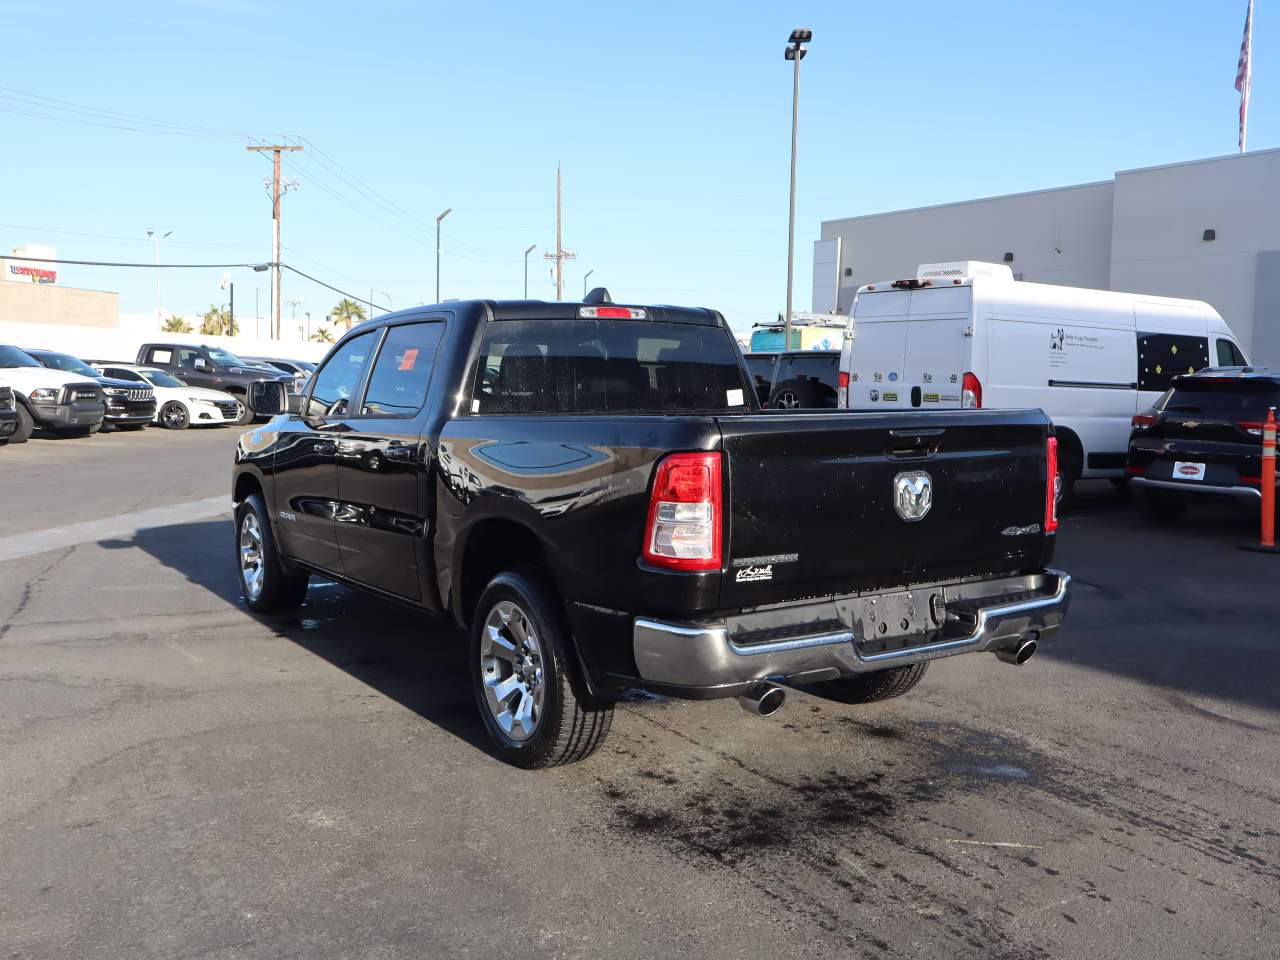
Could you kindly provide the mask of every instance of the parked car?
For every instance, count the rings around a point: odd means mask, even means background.
[[[1056,532],[1056,437],[1042,412],[969,410],[866,416],[843,411],[760,412],[745,364],[722,315],[711,310],[614,305],[599,291],[582,304],[462,301],[388,314],[345,333],[314,375],[296,413],[278,416],[240,438],[233,467],[237,566],[248,607],[255,612],[289,611],[303,603],[310,576],[319,574],[454,620],[471,631],[467,669],[483,722],[503,758],[533,768],[583,758],[605,738],[616,698],[637,687],[689,699],[735,696],[752,712],[768,714],[782,704],[785,682],[808,682],[851,703],[896,697],[916,685],[931,659],[986,650],[1009,662],[1023,663],[1064,621],[1070,577],[1049,568]]]
[[[254,357],[246,359],[258,365],[268,369],[277,370],[290,374],[293,378],[292,393],[301,394],[309,377],[314,370],[316,365],[306,361],[272,358]]]
[[[238,423],[246,425],[265,412],[256,409],[251,398],[254,385],[265,382],[279,384],[286,392],[294,388],[294,379],[285,373],[252,364],[220,347],[179,343],[157,343],[144,343],[140,348],[136,360],[137,365],[161,370],[174,376],[191,386],[210,388],[231,393],[242,405],[243,409]]]
[[[744,358],[758,402],[762,408],[767,407],[772,388],[774,371],[777,365],[778,353],[758,353],[752,352],[744,354]]]
[[[0,445],[7,443],[9,439],[18,429],[18,422],[17,403],[12,389],[4,383],[0,383]]]
[[[99,429],[103,421],[105,409],[101,385],[94,379],[47,368],[18,348],[10,345],[0,345],[0,373],[13,391],[17,405],[17,429],[8,437],[11,443],[25,442],[37,427],[62,435],[86,435]]]
[[[986,407],[1043,409],[1053,420],[1060,442],[1064,490],[1069,493],[1077,478],[1123,478],[1131,418],[1170,388],[1172,377],[1210,366],[1244,365],[1247,360],[1230,328],[1209,304],[1199,301],[1017,281],[1007,265],[966,261],[920,265],[914,278],[860,286],[854,303],[841,365],[842,406],[864,410]]]
[[[765,389],[763,406],[780,409],[836,409],[838,404],[839,351],[806,350],[787,352],[774,355],[769,370],[770,381],[762,384],[763,365],[759,365],[760,374],[753,370],[750,355],[747,366],[752,372],[753,384],[759,397]]]
[[[179,430],[192,426],[222,425],[241,422],[244,407],[236,397],[223,391],[191,386],[183,381],[159,369],[128,364],[98,362],[93,365],[107,376],[137,384],[145,384],[153,388],[156,398],[154,422],[168,429]]]
[[[1246,367],[1209,368],[1194,374],[1175,377],[1172,388],[1146,411],[1133,417],[1127,468],[1133,486],[1142,492],[1146,514],[1155,521],[1169,521],[1179,516],[1189,502],[1210,497],[1231,497],[1246,503],[1259,504],[1261,500],[1262,427],[1270,407],[1280,407],[1280,371]]]
[[[121,429],[131,430],[144,428],[154,419],[156,412],[156,399],[150,385],[114,378],[104,374],[82,360],[68,354],[41,349],[24,348],[26,353],[48,368],[95,378],[102,388],[105,405],[104,426]]]

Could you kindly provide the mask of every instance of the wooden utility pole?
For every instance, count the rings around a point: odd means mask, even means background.
[[[562,249],[562,206],[561,173],[560,166],[557,164],[556,197],[556,238],[555,253],[544,253],[544,259],[555,262],[556,296],[557,302],[563,299],[563,264],[565,260],[572,260],[576,258],[576,253]]]
[[[271,151],[273,155],[273,167],[271,192],[273,200],[273,243],[272,254],[271,329],[273,338],[280,339],[281,335],[280,231],[281,209],[281,151],[300,151],[304,148],[299,145],[258,145],[246,147],[250,151]]]

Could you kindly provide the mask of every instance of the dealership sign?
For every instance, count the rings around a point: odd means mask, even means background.
[[[29,244],[11,249],[11,257],[29,259],[3,259],[3,278],[9,281],[42,284],[55,284],[57,280],[57,272],[54,264],[46,261],[56,260],[56,250],[51,247]]]

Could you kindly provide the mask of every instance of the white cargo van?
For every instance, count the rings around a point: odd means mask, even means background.
[[[966,261],[920,265],[914,278],[864,285],[857,292],[842,350],[839,405],[862,410],[982,407],[1043,409],[1057,425],[1063,478],[1068,486],[1081,476],[1123,478],[1131,419],[1169,388],[1172,376],[1212,365],[1233,366],[1248,363],[1239,343],[1217,312],[1205,302],[1017,281],[1006,265]]]

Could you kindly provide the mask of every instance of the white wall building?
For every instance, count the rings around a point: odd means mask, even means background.
[[[847,312],[859,284],[913,276],[919,263],[964,260],[1008,262],[1018,279],[1205,300],[1214,306],[1234,330],[1254,363],[1280,366],[1280,149],[1120,172],[1110,181],[823,222],[815,256],[813,310]]]

